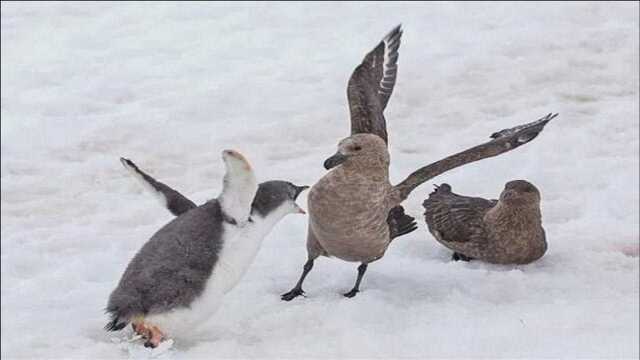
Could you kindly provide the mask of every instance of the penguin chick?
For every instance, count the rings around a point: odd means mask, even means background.
[[[154,234],[130,262],[118,285],[110,296],[106,310],[112,319],[104,328],[111,331],[121,330],[130,322],[135,331],[147,339],[145,346],[155,347],[165,338],[188,331],[201,324],[213,315],[218,308],[223,296],[238,283],[255,257],[263,238],[279,220],[288,214],[302,212],[295,200],[305,187],[297,187],[287,182],[269,182],[261,185],[262,201],[258,207],[252,206],[257,187],[253,171],[247,160],[238,151],[224,150],[223,155],[226,167],[222,193],[218,198],[197,206],[177,192],[171,192],[185,206],[178,216]],[[132,162],[122,158],[123,163],[129,170],[136,169],[143,174]],[[162,196],[162,192],[152,185],[159,183],[150,177],[149,186]],[[172,202],[167,200],[167,207]]]

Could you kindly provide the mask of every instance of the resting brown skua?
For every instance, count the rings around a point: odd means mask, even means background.
[[[482,198],[463,196],[453,193],[449,184],[443,184],[437,187],[424,202],[425,217],[429,230],[438,242],[454,251],[452,259],[469,261],[475,259],[497,264],[524,264],[532,262],[542,257],[547,249],[545,232],[542,226],[540,206],[540,193],[534,185],[524,180],[515,180],[507,183],[498,200],[487,200]]]

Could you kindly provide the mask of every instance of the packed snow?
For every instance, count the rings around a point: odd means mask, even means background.
[[[2,3],[1,8],[1,292],[1,358],[343,358],[578,357],[637,358],[639,354],[639,92],[639,3],[128,3]],[[448,172],[417,189],[404,205],[420,224],[419,230],[395,240],[383,259],[370,265],[359,295],[349,300],[340,295],[354,284],[357,264],[321,257],[305,283],[306,296],[284,303],[279,296],[295,285],[306,257],[306,216],[290,214],[270,233],[244,279],[225,299],[221,310],[200,329],[179,335],[155,351],[131,340],[131,328],[116,334],[104,332],[106,302],[129,260],[149,237],[173,217],[121,167],[119,156],[130,157],[143,169],[200,203],[219,194],[224,169],[220,154],[225,147],[239,150],[253,162],[259,180],[282,179],[310,186],[326,172],[321,164],[350,129],[345,85],[353,69],[393,26],[403,23],[398,80],[386,113],[390,137],[392,181],[397,183],[416,168],[486,140],[497,130],[537,119],[550,112],[560,113],[532,143],[508,153]],[[543,221],[550,247],[544,258],[526,267],[450,262],[451,253],[436,242],[425,228],[421,204],[436,183],[448,182],[457,193],[494,198],[511,179],[528,179],[541,190]]]

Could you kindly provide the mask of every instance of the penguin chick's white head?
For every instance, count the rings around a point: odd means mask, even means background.
[[[251,204],[258,188],[254,172],[248,160],[241,154],[234,150],[223,150],[222,155],[225,164],[226,172],[223,179],[223,189],[219,199],[220,205],[224,214],[239,225],[243,225],[248,221],[251,211]]]
[[[292,213],[305,214],[305,211],[295,202],[301,192],[309,188],[308,186],[297,186],[287,181],[273,180],[260,184],[252,205],[254,212],[262,218],[266,218],[272,216],[276,216],[278,220],[288,214]]]

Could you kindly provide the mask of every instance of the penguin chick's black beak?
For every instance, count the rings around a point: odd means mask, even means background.
[[[348,157],[338,152],[337,153],[325,160],[324,165],[325,169],[329,170],[343,163]]]

